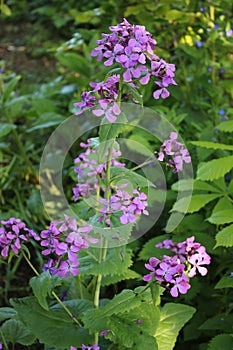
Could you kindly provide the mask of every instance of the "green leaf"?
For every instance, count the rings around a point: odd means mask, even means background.
[[[33,292],[42,308],[46,309],[44,310],[49,310],[48,304],[46,298],[50,293],[51,291],[51,277],[49,272],[48,270],[44,272],[42,272],[39,276],[33,277],[32,277],[29,283],[32,288]]]
[[[116,167],[118,166],[112,166],[110,172],[111,170],[111,183],[113,184],[117,184],[118,181],[122,179],[123,180],[126,182],[131,184],[133,188],[140,187],[146,187],[150,186],[155,187],[155,185],[149,180],[145,177],[139,174],[134,171],[129,170],[131,169]]]
[[[189,143],[193,144],[197,146],[213,149],[229,150],[233,150],[233,145],[227,145],[213,142],[201,141],[192,141]]]
[[[89,63],[86,58],[76,53],[70,52],[62,52],[56,54],[56,57],[61,63],[72,71],[79,73],[85,76],[89,77],[91,73],[89,65]]]
[[[16,316],[17,313],[16,312],[13,308],[7,307],[1,307],[0,310],[0,321],[2,321],[6,319],[12,318],[12,317]]]
[[[213,214],[220,211],[227,209],[233,209],[233,206],[231,201],[229,197],[227,196],[223,196],[225,197],[220,198],[214,208],[212,212],[212,214]]]
[[[140,275],[134,271],[130,269],[128,269],[123,273],[121,274],[117,273],[117,275],[109,275],[103,276],[102,281],[102,286],[109,286],[107,285],[115,284],[123,280],[136,279],[142,278],[141,277],[141,275]]]
[[[192,213],[198,211],[207,204],[215,199],[220,197],[222,195],[220,194],[202,194],[198,195],[192,195],[190,203],[187,210],[187,197],[182,198],[180,199],[176,202],[175,203],[171,211],[177,211],[183,213]]]
[[[0,139],[9,134],[12,130],[16,128],[16,125],[5,123],[1,123],[0,126]]]
[[[230,224],[232,225],[227,226],[217,233],[216,238],[216,244],[214,248],[216,248],[220,246],[229,247],[233,247],[233,224]],[[230,221],[233,221],[233,217],[232,220]]]
[[[201,330],[213,330],[230,332],[232,331],[233,317],[233,315],[227,314],[220,314],[213,317],[207,319],[199,328]]]
[[[49,112],[48,113],[44,113],[40,115],[35,124],[30,128],[26,131],[29,133],[42,129],[43,129],[59,125],[64,121],[64,117],[61,115],[55,113]]]
[[[96,256],[97,262],[93,257],[88,255],[84,257],[79,257],[80,264],[79,271],[80,275],[93,275],[98,276],[100,273],[102,276],[111,275],[120,275],[125,273],[128,268],[132,265],[132,251],[128,249],[127,250],[122,247],[118,248],[113,248],[108,250],[106,258],[103,262],[99,263],[97,257],[99,253],[95,247],[93,251]]]
[[[156,340],[155,340],[154,336],[159,320],[160,313],[157,307],[152,304],[142,303],[139,307],[120,315],[115,315],[111,317],[108,322],[108,328],[112,331],[105,337],[115,343],[119,344],[121,348],[125,347],[131,349],[139,350],[144,349],[158,349]],[[142,323],[136,323],[139,319]]]
[[[1,326],[1,330],[3,333],[6,341],[15,344],[15,343],[19,343],[23,345],[30,345],[35,341],[35,337],[31,332],[21,321],[13,319],[7,321]]]
[[[209,342],[207,350],[232,350],[233,348],[233,334],[220,334],[216,336]]]
[[[141,106],[143,106],[143,98],[141,94],[139,93],[137,89],[128,84],[124,85],[124,87],[129,94],[131,94],[134,99],[138,101]]]
[[[65,349],[69,347],[74,344],[78,347],[83,343],[89,343],[89,336],[87,331],[83,328],[76,325],[73,321],[67,314],[64,310],[57,309],[51,310],[53,309],[48,310],[48,311],[42,308],[34,297],[28,297],[20,299],[11,299],[10,301],[18,313],[20,318],[31,331],[40,342],[52,347],[56,347],[60,349]],[[79,317],[77,309],[76,317]]]
[[[226,121],[216,126],[217,129],[224,132],[233,132],[233,120],[229,120],[227,121]]]
[[[207,220],[211,223],[217,225],[230,223],[233,222],[233,209],[225,209],[227,210],[223,210],[213,213]]]
[[[197,171],[197,179],[202,180],[212,181],[219,178],[224,176],[227,173],[233,168],[233,156],[228,156],[221,158],[212,160],[205,163],[200,164]]]
[[[229,275],[222,277],[218,283],[216,284],[215,289],[229,288],[233,288],[233,275],[232,277],[230,272]]]
[[[18,82],[21,78],[21,76],[16,76],[6,84],[5,85],[5,90],[3,94],[3,101],[6,102],[10,96],[16,86]]]
[[[11,11],[10,7],[5,4],[2,2],[1,1],[0,8],[0,12],[7,16],[10,16],[11,15]]]
[[[55,102],[47,98],[37,97],[32,100],[32,104],[34,108],[37,115],[41,118],[43,118],[42,115],[44,115],[44,119],[46,118],[46,114],[47,114],[47,123],[48,121],[49,115],[46,113],[54,114],[55,114],[56,110],[56,107]],[[46,120],[43,121],[45,121],[46,124]]]
[[[190,306],[176,303],[166,303],[160,313],[160,321],[157,329],[155,334],[158,345],[158,350],[171,350],[173,349],[179,332],[185,323],[189,321],[195,312],[195,308]]]
[[[102,146],[103,150],[101,150],[101,152],[105,158],[105,151],[109,146],[109,140],[114,140],[119,134],[123,129],[124,127],[128,122],[123,112],[121,114],[117,116],[117,121],[113,123],[111,123],[104,117],[100,126],[99,137],[100,144],[104,143],[103,144]],[[106,147],[104,144],[106,141]]]
[[[153,256],[158,258],[161,259],[164,254],[167,254],[167,256],[169,252],[167,249],[157,248],[154,246],[158,243],[161,242],[166,239],[168,239],[171,237],[167,234],[165,234],[157,237],[153,238],[147,242],[145,244],[139,254],[139,258],[142,260],[147,260],[151,257]]]
[[[132,290],[128,290],[124,289],[121,293],[117,295],[111,300],[103,307],[97,310],[96,309],[87,311],[82,320],[83,320],[85,327],[89,329],[93,333],[97,331],[101,331],[107,328],[107,320],[111,315],[121,314],[125,312],[129,312],[130,310],[140,306],[141,302],[140,297],[135,294]]]

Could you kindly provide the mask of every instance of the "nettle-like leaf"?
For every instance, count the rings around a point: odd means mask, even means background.
[[[217,143],[205,141],[191,141],[190,143],[197,146],[213,149],[224,150],[233,150],[233,146],[231,145],[229,145]]]
[[[103,307],[99,309],[89,310],[87,311],[82,320],[83,320],[85,327],[89,329],[91,333],[98,332],[108,328],[107,322],[110,316],[114,315],[118,315],[129,311],[141,305],[141,298],[135,294],[133,290],[124,290],[119,294],[117,295],[111,300]]]
[[[48,270],[44,272],[42,272],[39,276],[33,277],[32,277],[29,283],[32,288],[33,292],[42,308],[46,309],[44,310],[49,310],[49,308],[46,297],[50,294],[52,286],[51,283],[51,276]]]
[[[145,349],[150,349],[150,348],[154,350],[158,349],[156,340],[154,336],[159,321],[160,313],[158,308],[152,304],[150,304],[143,302],[145,303],[141,303],[140,307],[134,309],[129,312],[125,312],[124,314],[111,316],[108,321],[108,327],[111,331],[107,334],[106,338],[110,339],[113,343],[119,344],[119,348],[125,347],[125,348],[138,350]]]
[[[149,187],[147,186],[155,187],[155,185],[149,180],[145,177],[137,173],[136,172],[126,168],[122,168],[114,166],[112,167],[111,168],[111,183],[113,184],[117,184],[118,181],[122,179],[126,182],[124,183],[129,183],[135,188],[140,187]],[[127,187],[126,190],[127,192]]]
[[[217,159],[212,160],[205,163],[201,163],[198,168],[197,173],[197,179],[201,180],[212,181],[219,178],[224,176],[227,173],[233,168],[233,156],[226,156],[228,157],[224,157]]]
[[[81,327],[77,326],[64,310],[56,309],[49,309],[48,311],[42,308],[35,297],[27,297],[20,299],[10,299],[11,303],[18,313],[20,319],[41,343],[46,344],[52,347],[57,347],[60,349],[65,349],[74,344],[80,347],[82,343],[88,343],[90,339],[89,336],[88,331]],[[79,310],[77,308],[76,312],[77,318],[78,316]]]
[[[111,140],[115,141],[114,140],[124,128],[125,124],[127,124],[127,120],[123,112],[121,114],[117,116],[117,121],[113,123],[111,123],[104,117],[100,126],[99,135],[99,140],[100,144],[103,144],[105,141],[107,147],[108,145],[107,141]],[[104,146],[102,149],[102,151],[104,156],[106,155],[105,151],[108,148],[106,147],[104,150]]]
[[[218,283],[216,284],[215,289],[229,288],[233,288],[233,277],[230,272],[229,275],[222,277]]]
[[[229,121],[224,121],[224,122],[216,126],[217,129],[224,132],[233,132],[233,120],[227,120]]]
[[[12,308],[8,307],[1,307],[0,310],[0,321],[2,321],[13,317],[17,315],[16,311]]]
[[[222,194],[194,194],[191,198],[190,203],[188,209],[187,208],[187,197],[182,198],[180,199],[176,202],[175,203],[171,211],[177,211],[183,213],[191,213],[199,211],[202,208],[207,204],[212,201],[222,196]]]
[[[112,284],[115,284],[123,280],[136,279],[137,279],[141,278],[141,275],[134,271],[130,269],[127,269],[124,273],[115,275],[109,275],[103,276],[101,285],[104,286],[108,286]]]
[[[215,248],[220,246],[227,247],[233,247],[233,224],[232,224],[228,226],[227,226],[217,233],[216,238],[216,243]],[[232,220],[233,222],[233,217]],[[233,213],[233,210],[232,211]]]
[[[124,274],[132,264],[132,251],[123,247],[117,247],[112,249],[108,249],[107,255],[105,260],[101,262],[98,262],[99,249],[92,250],[96,256],[96,261],[93,256],[89,256],[89,255],[79,258],[80,264],[79,271],[80,275],[94,275],[96,276],[100,274],[103,276],[112,275],[110,276]]]
[[[211,223],[217,225],[225,224],[233,222],[233,209],[225,209],[227,210],[223,210],[213,213],[207,220]]]
[[[160,312],[160,319],[158,327],[156,331],[156,338],[158,345],[158,350],[173,350],[179,332],[185,323],[189,321],[195,312],[195,308],[190,306],[176,303],[166,303]]]
[[[35,340],[35,335],[30,331],[28,327],[27,327],[19,320],[18,320],[13,319],[5,321],[1,327],[1,331],[3,334],[6,341],[14,344],[18,343],[24,345],[28,345],[32,344]]]
[[[212,339],[209,343],[207,349],[208,350],[220,350],[224,349],[225,350],[229,350],[233,349],[233,334],[220,334],[212,338]]]

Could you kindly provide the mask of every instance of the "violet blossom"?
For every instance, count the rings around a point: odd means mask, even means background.
[[[110,34],[102,33],[102,39],[95,41],[99,45],[91,51],[91,56],[97,57],[97,61],[104,60],[104,65],[108,67],[116,63],[122,67],[122,75],[123,81],[138,89],[138,82],[142,85],[147,85],[151,79],[159,89],[154,91],[153,96],[156,100],[161,97],[165,100],[170,94],[167,88],[170,85],[177,85],[174,79],[175,75],[175,65],[168,63],[163,59],[154,54],[154,50],[157,42],[152,38],[152,34],[147,31],[144,26],[131,24],[125,19],[115,26],[110,26]],[[105,81],[99,82],[91,82],[90,85],[93,89],[82,93],[81,95],[82,101],[73,104],[80,109],[75,113],[80,115],[85,108],[92,108],[92,113],[98,117],[105,116],[110,123],[114,123],[121,112],[118,102],[118,97],[123,91],[119,91],[120,85],[120,74],[114,74]],[[127,93],[126,98],[131,97]]]
[[[185,145],[177,141],[178,135],[175,131],[170,133],[170,138],[164,141],[161,147],[160,146],[160,151],[158,154],[158,160],[161,161],[165,161],[165,164],[174,168],[172,173],[176,173],[183,170],[183,163],[189,163],[191,162],[191,158],[188,151],[185,147]]]
[[[18,253],[21,248],[21,244],[29,241],[30,237],[39,242],[40,238],[33,230],[32,230],[26,227],[26,224],[19,219],[17,218],[11,218],[7,220],[1,220],[0,223],[3,227],[0,227],[0,246],[1,256],[5,258],[9,256],[9,254],[11,250],[14,254],[18,254]]]
[[[175,255],[171,256],[164,255],[161,261],[154,257],[150,258],[148,263],[144,266],[151,272],[143,277],[143,281],[150,281],[154,278],[161,286],[170,291],[170,293],[173,297],[177,297],[179,294],[186,294],[189,288],[190,288],[189,279],[195,276],[197,271],[203,276],[207,274],[207,269],[204,265],[209,265],[211,261],[210,256],[206,252],[206,248],[196,241],[194,236],[176,244],[171,240],[165,240],[157,244],[156,247],[170,250]]]
[[[56,274],[60,276],[70,277],[70,274],[74,276],[78,275],[79,270],[78,269],[79,264],[78,257],[78,252],[82,249],[86,249],[89,247],[89,243],[96,244],[99,240],[88,235],[92,230],[92,225],[90,225],[83,223],[83,226],[78,227],[75,219],[70,218],[69,216],[65,215],[65,220],[51,223],[48,229],[41,232],[42,241],[41,246],[47,248],[41,253],[44,255],[52,255],[52,259],[50,256],[47,263],[43,265],[43,271],[49,270],[51,275]]]

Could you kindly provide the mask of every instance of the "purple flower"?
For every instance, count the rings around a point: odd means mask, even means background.
[[[184,275],[181,277],[179,277],[175,278],[173,287],[170,290],[170,292],[173,297],[177,297],[179,291],[182,294],[186,294],[188,290],[191,287],[186,276]]]
[[[100,350],[100,347],[98,345],[94,344],[90,346],[85,346],[87,345],[82,344],[82,350]]]
[[[173,167],[174,168],[173,172],[175,173],[183,170],[183,163],[189,163],[191,162],[191,158],[188,151],[182,143],[178,142],[177,143],[178,134],[174,132],[170,132],[170,139],[164,141],[164,142],[160,148],[160,152],[158,154],[158,160],[160,161],[164,161],[165,157],[165,155],[170,156],[166,162],[165,163],[165,164]]]
[[[4,258],[8,257],[9,251],[12,250],[14,254],[18,254],[18,253],[21,248],[21,244],[25,242],[28,242],[31,237],[36,240],[40,240],[40,239],[36,233],[32,230],[27,228],[25,223],[20,220],[20,219],[15,218],[11,218],[8,220],[1,220],[0,223],[3,227],[0,227],[0,248],[1,254]]]
[[[58,261],[59,260],[54,260],[51,258],[49,258],[47,263],[44,264],[42,270],[44,272],[48,270],[49,270],[50,274],[51,275],[55,275],[57,272],[57,268],[55,266],[57,265]]]
[[[233,34],[233,30],[231,29],[230,29],[226,31],[226,35],[227,37],[231,37]]]

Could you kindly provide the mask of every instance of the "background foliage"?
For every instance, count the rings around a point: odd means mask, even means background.
[[[159,47],[158,54],[177,66],[176,80],[179,87],[173,87],[170,98],[162,103],[151,98],[151,86],[145,86],[143,93],[145,105],[164,115],[179,131],[186,142],[191,154],[195,174],[193,195],[187,215],[172,235],[173,241],[180,241],[194,234],[197,241],[205,245],[213,261],[207,278],[196,281],[189,293],[176,301],[195,307],[197,311],[179,336],[175,349],[198,349],[203,350],[232,349],[232,298],[233,276],[232,272],[233,220],[233,158],[232,154],[233,112],[232,98],[233,54],[233,9],[231,0],[196,1],[164,0],[151,2],[150,0],[104,1],[53,1],[35,0],[30,2],[9,0],[1,3],[0,27],[3,33],[0,50],[0,165],[0,218],[5,219],[11,216],[19,217],[35,230],[41,230],[49,222],[40,199],[38,179],[38,168],[44,145],[54,128],[73,113],[73,102],[80,100],[81,92],[86,90],[90,81],[96,81],[105,74],[105,68],[89,56],[95,42],[109,25],[114,25],[125,17],[132,23],[145,25],[157,41]],[[131,247],[134,253],[133,269],[136,275],[145,273],[144,264],[147,259],[155,254],[154,244],[165,238],[164,228],[170,211],[184,212],[182,200],[173,204],[179,184],[184,192],[191,187],[190,182],[184,181],[180,184],[168,176],[168,193],[166,206],[156,226],[144,237]],[[22,288],[26,267],[18,267],[21,255],[9,266],[1,262],[0,292],[2,305],[7,306],[7,298],[26,294],[26,287]],[[64,168],[64,181],[68,197],[71,193],[71,181],[68,170],[76,153],[72,149]],[[126,287],[133,288],[138,285],[132,274],[128,282],[106,281],[106,286],[113,284],[115,293]],[[36,263],[41,266],[40,253],[36,246],[33,253]],[[25,333],[22,344],[26,344],[31,335]],[[106,297],[112,296],[111,291],[105,288]],[[20,326],[4,323],[4,328]],[[114,329],[114,317],[110,326]],[[165,301],[171,300],[167,295]]]

